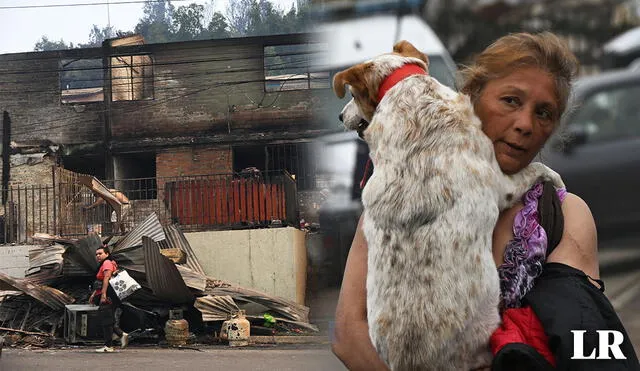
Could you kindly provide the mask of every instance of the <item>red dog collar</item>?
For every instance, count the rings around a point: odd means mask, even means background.
[[[390,89],[396,84],[409,76],[421,74],[422,75],[427,75],[425,69],[418,65],[414,64],[406,64],[401,67],[395,70],[388,76],[384,79],[380,86],[378,93],[378,102],[380,102],[389,89]]]

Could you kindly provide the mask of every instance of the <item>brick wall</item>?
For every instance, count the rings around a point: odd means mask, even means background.
[[[202,175],[231,173],[233,170],[232,151],[230,146],[222,147],[184,148],[167,149],[157,153],[156,158],[156,177],[172,177],[192,175]]]

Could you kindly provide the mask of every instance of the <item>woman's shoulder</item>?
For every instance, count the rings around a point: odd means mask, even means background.
[[[585,201],[575,194],[567,193],[566,197],[562,203],[562,208],[564,219],[564,229],[562,237],[558,245],[548,258],[546,262],[556,262],[566,264],[575,268],[583,271],[588,275],[594,278],[599,278],[599,270],[597,244],[597,232],[593,216],[588,206]]]
[[[109,259],[105,259],[101,265],[101,270],[103,271],[108,270],[115,271],[117,267],[117,263],[113,260]]]

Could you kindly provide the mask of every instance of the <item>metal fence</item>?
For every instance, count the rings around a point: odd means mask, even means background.
[[[156,213],[163,225],[177,223],[186,231],[264,227],[275,223],[285,225],[297,225],[299,212],[295,179],[285,171],[219,174],[196,176],[168,177],[110,180],[102,182],[114,192],[122,192],[130,202],[123,207],[122,218],[126,233],[152,213]],[[103,234],[121,234],[122,230],[116,230],[116,219],[114,211],[107,204],[95,205],[97,198],[89,189],[78,183],[74,173],[64,170],[56,172],[54,179],[55,186],[16,186],[2,191],[7,193],[7,202],[2,208],[0,218],[0,243],[18,242],[27,243],[35,233],[55,234],[67,237],[79,237],[91,232]]]

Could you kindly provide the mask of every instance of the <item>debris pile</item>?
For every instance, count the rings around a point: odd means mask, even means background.
[[[29,268],[24,279],[13,278],[0,273],[0,291],[0,301],[0,337],[4,336],[6,345],[50,346],[57,339],[64,337],[65,319],[65,304],[86,304],[91,293],[90,288],[98,268],[94,253],[99,246],[107,245],[120,268],[124,268],[142,287],[123,301],[120,327],[140,339],[161,339],[165,323],[173,311],[179,310],[189,322],[190,332],[203,335],[213,335],[215,329],[220,329],[221,323],[243,309],[246,313],[246,317],[260,332],[273,334],[284,331],[295,333],[314,332],[318,329],[309,322],[309,308],[288,300],[234,285],[207,276],[181,230],[175,224],[163,228],[155,212],[125,236],[110,236],[103,239],[93,233],[82,239],[67,239],[44,234],[33,235],[42,245],[30,250]],[[91,328],[84,323],[83,335],[87,335]]]

